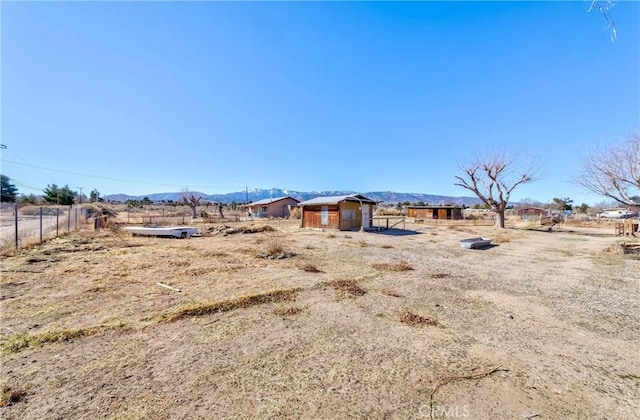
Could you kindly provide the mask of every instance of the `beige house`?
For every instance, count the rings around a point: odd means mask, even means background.
[[[291,207],[295,207],[300,202],[297,199],[288,196],[282,197],[265,199],[253,202],[239,207],[247,209],[247,210],[251,217],[272,218],[284,218],[289,217]]]

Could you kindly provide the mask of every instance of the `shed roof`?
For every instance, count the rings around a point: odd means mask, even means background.
[[[445,209],[454,208],[458,209],[463,207],[462,206],[456,205],[430,205],[422,206],[410,205],[406,207],[408,208],[415,209]]]
[[[243,205],[240,207],[249,207],[257,205],[264,205],[269,204],[286,199],[291,199],[297,202],[301,202],[298,200],[292,197],[288,196],[284,196],[284,197],[271,198],[259,200],[248,204]]]
[[[319,205],[334,205],[346,201],[350,201],[367,203],[372,204],[377,204],[375,201],[368,198],[359,194],[353,195],[329,196],[323,196],[304,201],[299,203],[298,206]]]

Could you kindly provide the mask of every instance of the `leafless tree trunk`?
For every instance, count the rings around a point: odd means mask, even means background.
[[[640,131],[625,141],[597,151],[587,156],[583,159],[578,179],[578,183],[594,193],[614,200],[623,205],[640,205]]]
[[[194,194],[193,193],[185,192],[182,196],[182,197],[181,201],[186,205],[192,210],[192,216],[194,219],[197,218],[197,207],[200,203],[201,201],[201,197]]]
[[[505,228],[505,211],[512,191],[519,185],[533,181],[534,171],[533,167],[514,176],[514,163],[504,155],[497,154],[484,158],[476,157],[474,161],[461,165],[462,175],[454,177],[459,181],[453,184],[471,191],[496,214],[495,227]]]

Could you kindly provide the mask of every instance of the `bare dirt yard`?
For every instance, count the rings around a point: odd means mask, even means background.
[[[0,414],[4,419],[81,418],[135,419],[230,418],[322,418],[615,419],[640,418],[640,258],[616,252],[613,228],[559,227],[551,233],[514,225],[504,231],[485,226],[408,224],[406,232],[350,232],[303,230],[295,220],[265,222],[277,230],[227,234],[211,225],[208,233],[189,239],[134,238],[118,232],[80,232],[2,257],[1,298],[2,400]],[[495,246],[482,250],[462,249],[458,240],[472,236],[492,236]]]

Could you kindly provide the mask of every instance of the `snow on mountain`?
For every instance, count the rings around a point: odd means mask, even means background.
[[[400,202],[421,202],[432,205],[450,204],[472,206],[480,202],[476,197],[456,197],[418,193],[404,193],[389,191],[372,192],[338,191],[322,191],[302,192],[283,189],[273,188],[271,189],[253,189],[223,194],[214,194],[210,195],[193,191],[188,193],[201,196],[204,201],[228,203],[245,203],[248,197],[249,202],[263,199],[290,196],[302,201],[322,196],[330,196],[360,194],[385,204],[396,204]],[[104,200],[125,203],[128,199],[141,200],[146,197],[155,202],[178,201],[183,196],[184,192],[169,192],[135,196],[123,194],[116,194],[104,196]]]

